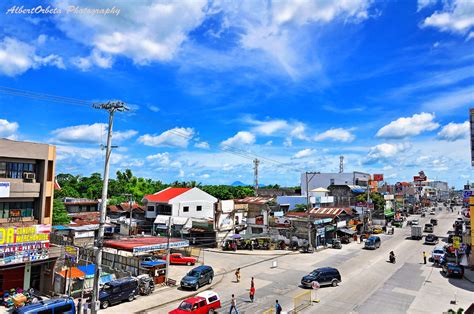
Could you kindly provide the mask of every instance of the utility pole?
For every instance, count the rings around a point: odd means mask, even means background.
[[[258,190],[259,186],[258,177],[259,173],[258,172],[258,167],[260,162],[257,158],[253,160],[254,164],[254,179],[255,191],[255,195],[258,196]]]
[[[171,231],[171,227],[172,217],[170,216],[168,220],[167,237],[167,248],[166,261],[165,280],[165,284],[169,283],[168,282],[169,271],[170,259],[170,243]]]
[[[106,217],[107,195],[108,191],[109,167],[112,145],[112,139],[113,119],[115,111],[122,112],[129,110],[122,101],[109,101],[109,102],[100,104],[94,104],[93,107],[97,109],[103,109],[109,111],[109,121],[107,143],[105,161],[103,182],[102,195],[100,210],[100,218],[98,236],[96,240],[97,253],[95,259],[95,273],[91,309],[93,314],[97,313],[100,305],[98,300],[99,292],[99,282],[102,269],[102,256],[103,246],[104,230]]]
[[[312,179],[319,172],[305,172],[305,177],[306,195],[307,215],[308,238],[308,243],[311,248],[312,245],[312,225],[310,217],[311,206],[309,192],[309,183]],[[308,179],[308,175],[312,175],[309,177]]]
[[[344,156],[340,156],[339,159],[340,157],[339,172],[339,173],[343,173],[344,169]]]

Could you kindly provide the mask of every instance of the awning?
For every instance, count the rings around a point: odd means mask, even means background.
[[[75,279],[76,278],[81,278],[85,277],[85,273],[77,268],[75,267],[70,267],[58,273],[63,277],[71,278]]]
[[[351,229],[346,228],[342,228],[337,230],[347,234],[352,235],[356,233],[356,231]]]

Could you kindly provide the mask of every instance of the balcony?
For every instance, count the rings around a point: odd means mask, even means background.
[[[18,179],[2,178],[1,181],[4,182],[10,182],[10,198],[36,198],[40,196],[41,183],[32,182],[26,182],[22,179]]]

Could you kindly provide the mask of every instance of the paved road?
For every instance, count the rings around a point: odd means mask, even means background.
[[[422,265],[422,253],[424,249],[429,254],[434,246],[423,245],[423,241],[409,240],[410,232],[409,226],[396,230],[394,235],[382,235],[382,248],[373,251],[363,250],[361,244],[353,243],[343,246],[342,250],[329,249],[311,254],[301,254],[278,257],[278,267],[272,268],[272,262],[268,261],[243,269],[241,283],[236,283],[233,273],[224,275],[220,283],[213,288],[222,297],[223,313],[229,310],[231,294],[236,294],[240,313],[261,313],[272,306],[277,298],[285,310],[293,309],[293,296],[308,290],[298,287],[301,277],[317,267],[330,266],[340,269],[343,281],[339,286],[323,288],[318,291],[318,297],[321,301],[302,312],[307,313],[319,312],[326,313],[430,313],[447,311],[450,307],[467,307],[473,299],[474,285],[466,280],[458,279],[447,279],[442,276],[439,269],[432,267],[431,263]],[[225,254],[206,252],[206,263],[222,269],[229,270],[239,266],[264,260],[269,257]],[[136,302],[140,302],[140,310],[150,307],[149,313],[166,313],[179,305],[178,301],[165,306],[155,307],[160,294],[124,304],[132,305]],[[458,214],[443,211],[435,216],[440,223],[435,228],[435,233],[444,238]],[[248,294],[251,276],[255,277],[256,289],[256,298],[254,303],[250,303]],[[388,254],[392,249],[397,257],[397,264],[388,263]],[[177,290],[172,292],[174,297],[184,296],[183,292]],[[434,216],[419,219],[421,226]],[[449,304],[456,297],[458,302],[455,306]],[[122,311],[122,304],[112,308]]]

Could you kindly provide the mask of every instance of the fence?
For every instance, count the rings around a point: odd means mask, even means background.
[[[312,305],[311,294],[312,291],[311,290],[307,290],[297,295],[293,298],[294,304],[294,313],[296,313],[306,308],[307,307]]]

